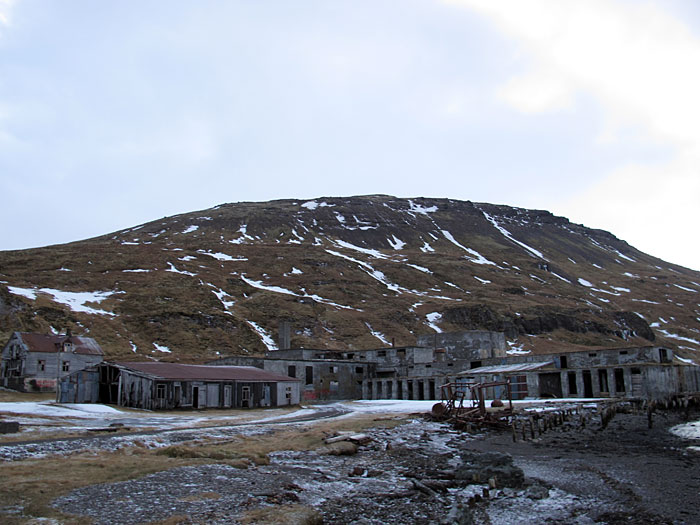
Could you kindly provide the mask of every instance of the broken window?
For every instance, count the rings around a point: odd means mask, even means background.
[[[564,369],[568,368],[568,363],[567,356],[560,356],[560,366],[563,370]]]
[[[45,371],[45,360],[38,360],[37,367],[39,371]]]
[[[290,387],[286,387],[285,390],[285,397],[287,400],[291,400],[292,394],[292,388]]]
[[[386,350],[380,350],[378,351],[377,352],[377,357],[386,357]]]
[[[291,377],[296,377],[296,366],[292,365],[291,365],[289,366],[288,367],[288,376]]]
[[[62,361],[62,371],[65,372],[69,372],[70,368],[70,362],[68,361]]]
[[[166,389],[166,385],[164,384],[157,384],[156,389],[156,398],[159,399],[165,399]]]
[[[248,401],[250,398],[250,387],[246,386],[245,386],[243,387],[242,388],[242,401]]]
[[[337,373],[338,371],[338,366],[329,365],[329,372],[332,373]]]
[[[363,374],[363,367],[361,366],[357,366],[355,370],[356,374]]]

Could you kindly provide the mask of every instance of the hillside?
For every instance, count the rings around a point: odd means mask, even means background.
[[[71,328],[75,334],[88,333],[101,343],[109,357],[150,358],[189,361],[209,360],[221,355],[261,353],[275,345],[279,320],[291,321],[293,347],[345,349],[414,344],[417,335],[439,331],[478,329],[505,330],[514,350],[540,352],[652,344],[667,345],[686,358],[700,358],[700,273],[646,255],[605,231],[589,229],[548,212],[444,199],[403,199],[380,196],[226,204],[207,210],[174,216],[93,239],[30,250],[0,252],[0,335],[5,341],[13,330],[46,332]]]

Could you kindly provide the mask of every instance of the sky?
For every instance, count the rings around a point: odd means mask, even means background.
[[[90,238],[165,217],[233,202],[380,194],[402,197],[443,197],[547,210],[587,226],[607,230],[643,252],[700,271],[700,243],[696,241],[700,195],[700,6],[695,0],[497,0],[187,0],[0,0],[0,250],[24,249]]]

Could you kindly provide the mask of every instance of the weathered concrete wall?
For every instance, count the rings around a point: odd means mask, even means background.
[[[467,331],[436,334],[428,334],[419,336],[417,340],[418,346],[430,348],[444,348],[448,354],[448,358],[470,360],[479,360],[497,357],[505,357],[507,346],[504,333],[487,331]]]

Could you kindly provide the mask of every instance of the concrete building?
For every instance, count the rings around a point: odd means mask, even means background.
[[[42,392],[55,391],[57,381],[73,372],[98,364],[103,361],[103,351],[95,340],[88,337],[67,335],[48,335],[32,333],[14,332],[2,350],[2,358],[0,366],[0,378],[4,387],[26,392]]]
[[[301,395],[303,400],[362,399],[390,399],[441,400],[442,386],[448,383],[486,382],[510,379],[514,399],[545,397],[637,397],[652,399],[662,399],[678,393],[700,391],[700,368],[675,356],[670,349],[657,346],[607,349],[540,355],[508,355],[504,333],[482,331],[455,332],[419,336],[416,346],[344,351],[302,349],[270,351],[260,358],[230,357],[214,361],[212,365],[249,365],[298,378],[302,382]]]
[[[208,364],[215,365],[248,365],[298,378],[302,383],[302,400],[373,399],[391,398],[398,399],[440,399],[441,386],[455,378],[457,373],[480,364],[486,359],[505,357],[507,347],[504,334],[485,331],[469,331],[465,332],[424,336],[418,340],[423,345],[346,351],[307,349],[279,350],[267,352],[264,358],[226,357]]]
[[[515,399],[527,397],[550,397],[554,398],[571,397],[620,397],[654,399],[663,399],[679,393],[700,392],[700,368],[675,356],[670,349],[657,346],[619,348],[530,356],[513,356],[506,359],[485,361],[483,366],[464,371],[458,376],[480,382],[510,379]]]

